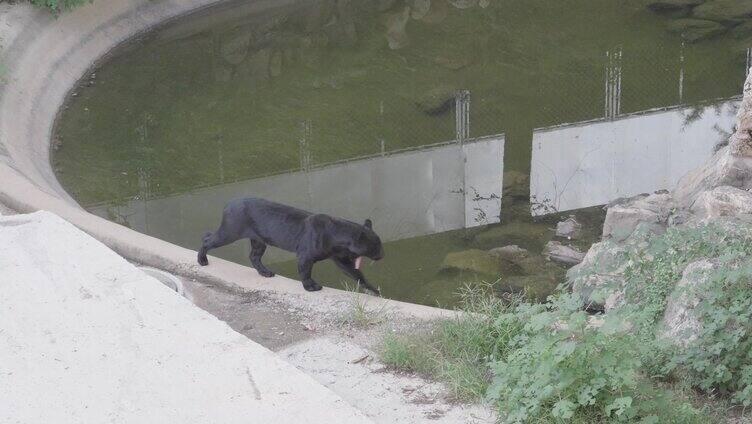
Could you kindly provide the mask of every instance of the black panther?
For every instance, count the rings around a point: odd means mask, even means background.
[[[298,271],[304,288],[308,291],[316,291],[322,288],[311,276],[312,269],[315,262],[331,259],[347,274],[376,295],[380,294],[379,290],[368,282],[359,268],[363,257],[375,260],[383,259],[384,253],[380,237],[373,231],[371,219],[366,219],[364,225],[323,214],[315,214],[289,206],[258,198],[234,199],[225,206],[220,227],[215,233],[205,233],[198,255],[198,263],[203,266],[208,265],[207,252],[211,249],[223,246],[247,237],[251,243],[250,262],[260,275],[271,278],[275,274],[260,261],[268,245],[296,253],[298,264]]]

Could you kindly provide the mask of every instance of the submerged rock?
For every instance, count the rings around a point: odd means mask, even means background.
[[[695,6],[702,4],[705,0],[656,0],[658,1],[653,1],[647,4],[648,8],[656,12],[665,12],[670,11],[672,12],[680,10],[688,10]]]
[[[486,251],[478,249],[471,249],[463,251],[448,253],[442,262],[441,267],[442,271],[467,271],[492,276],[497,276],[504,271],[504,263],[495,256]]]
[[[573,246],[565,245],[557,241],[549,241],[544,248],[543,256],[552,261],[572,266],[581,263],[585,256],[585,254]]]
[[[752,0],[710,0],[694,8],[692,12],[693,16],[699,19],[714,20],[712,21],[730,22],[741,21],[748,17],[752,16]]]
[[[231,33],[222,37],[220,48],[220,56],[228,63],[234,65],[240,64],[246,57],[250,42],[251,32],[243,28],[239,28]]]
[[[527,276],[512,276],[504,278],[496,285],[496,289],[502,293],[509,293],[514,294],[525,293],[526,297],[531,300],[542,302],[553,293],[558,285],[560,276],[553,272],[544,272],[539,274]]]
[[[406,25],[410,16],[410,7],[405,7],[402,11],[388,16],[386,23],[387,30],[386,35],[388,43],[390,49],[395,50],[401,49],[407,45],[409,41],[406,31]]]
[[[422,19],[429,13],[431,6],[431,0],[413,0],[411,8],[411,18],[418,20]]]
[[[582,229],[582,225],[572,216],[563,221],[557,223],[556,231],[555,236],[570,239],[576,239],[580,237]]]
[[[456,8],[461,9],[465,9],[473,7],[477,5],[478,4],[478,0],[447,0],[450,4]]]
[[[723,25],[715,21],[698,19],[676,19],[668,25],[668,29],[672,32],[679,34],[683,39],[689,42],[695,42],[717,36],[726,32],[727,28]]]
[[[433,24],[437,24],[443,22],[446,18],[448,14],[449,7],[446,0],[431,0],[431,6],[427,14],[424,15],[421,19],[421,21],[426,23]]]
[[[508,260],[518,260],[526,258],[530,255],[529,251],[516,245],[506,245],[508,246],[499,247],[491,249],[489,253],[501,259]]]

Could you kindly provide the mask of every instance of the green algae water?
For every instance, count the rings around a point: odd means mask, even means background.
[[[613,0],[411,0],[374,0],[230,2],[166,25],[116,50],[75,88],[60,115],[54,136],[53,165],[62,184],[84,208],[121,224],[192,249],[198,248],[202,232],[216,230],[223,205],[233,197],[259,196],[361,222],[370,216],[385,241],[386,259],[365,267],[365,272],[387,297],[413,302],[452,306],[458,286],[470,281],[496,281],[500,291],[527,288],[534,297],[545,297],[566,269],[542,260],[531,266],[489,260],[487,250],[515,243],[537,258],[554,233],[555,222],[569,214],[555,214],[540,219],[531,218],[528,192],[532,133],[535,128],[596,119],[604,117],[604,74],[618,56],[620,114],[683,104],[692,104],[737,95],[744,77],[746,41],[730,33],[691,45],[667,30],[667,18],[648,11],[642,3]],[[584,251],[599,236],[603,213],[598,208],[575,213],[585,229],[572,243]],[[314,277],[326,286],[343,287],[350,282],[331,264],[321,263],[314,270]],[[296,278],[292,256],[270,250],[264,261],[276,272]],[[247,242],[213,251],[216,256],[247,264]]]

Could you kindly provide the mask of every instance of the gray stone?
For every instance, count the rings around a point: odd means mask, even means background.
[[[555,236],[570,239],[575,239],[579,238],[581,234],[582,226],[573,216],[571,216],[563,221],[557,223]]]
[[[387,29],[386,36],[388,43],[390,49],[395,50],[401,49],[407,45],[409,41],[406,31],[406,25],[410,16],[410,7],[406,7],[400,12],[392,14],[387,18],[386,25]]]
[[[565,245],[557,241],[549,241],[544,248],[543,256],[552,261],[571,266],[581,263],[585,256],[586,255],[573,246]]]
[[[734,146],[729,145],[721,149],[700,167],[690,172],[680,179],[673,193],[673,197],[678,206],[685,207],[690,207],[701,193],[708,191],[720,186],[729,186],[747,190],[752,189],[752,156],[737,155],[732,152]]]
[[[625,256],[627,249],[625,245],[615,243],[611,241],[604,241],[593,245],[586,254],[581,263],[569,269],[566,274],[567,280],[571,285],[572,291],[580,296],[584,304],[594,304],[603,305],[607,311],[623,304],[623,289],[625,281],[622,275],[627,263]],[[594,299],[594,293],[600,290],[607,291],[603,299]]]
[[[726,22],[741,21],[748,17],[752,16],[752,0],[711,0],[698,6],[693,9],[693,16],[699,19],[703,19]]]
[[[721,186],[705,192],[700,193],[695,201],[692,205],[690,210],[694,213],[696,218],[703,221],[721,217],[738,217],[742,215],[748,215],[752,214],[752,193],[746,190],[728,186]]]
[[[629,237],[640,224],[649,231],[658,234],[664,233],[668,220],[673,208],[673,201],[671,195],[666,193],[661,193],[644,196],[639,196],[613,205],[608,208],[604,223],[602,236],[604,239],[611,238],[617,241],[622,241]]]
[[[516,245],[506,245],[508,246],[499,247],[489,250],[489,253],[501,259],[510,260],[518,260],[529,256],[529,251]]]
[[[678,19],[673,21],[668,25],[668,29],[672,32],[679,34],[683,39],[689,42],[695,42],[717,36],[726,32],[727,28],[723,25],[717,22],[709,20],[693,19]]]
[[[688,265],[683,272],[681,280],[676,285],[668,299],[662,323],[664,328],[663,335],[679,345],[685,346],[697,339],[702,326],[694,311],[701,300],[701,295],[710,280],[709,276],[718,266],[706,258]]]

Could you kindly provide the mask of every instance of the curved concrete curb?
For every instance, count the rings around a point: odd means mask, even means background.
[[[115,46],[169,19],[216,4],[222,0],[104,0],[88,5],[55,19],[46,12],[26,5],[0,5],[0,41],[4,47],[0,61],[6,69],[4,83],[0,88],[0,201],[21,212],[48,210],[64,218],[128,259],[180,275],[245,289],[281,293],[305,293],[300,283],[283,277],[263,278],[250,268],[216,258],[212,259],[210,267],[198,267],[195,252],[134,231],[88,213],[78,206],[59,184],[50,165],[50,138],[57,113],[69,91],[91,66]],[[388,308],[396,312],[424,319],[451,316],[452,311],[384,299],[368,298],[368,306],[374,308]],[[354,296],[366,296],[326,288],[321,292],[309,295],[312,303],[322,298],[346,300]],[[282,3],[278,1],[256,1],[249,3],[248,8],[266,8]]]

